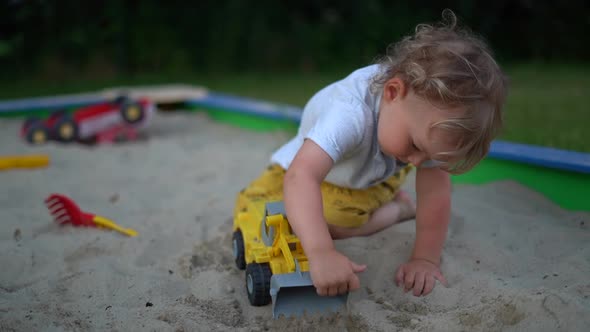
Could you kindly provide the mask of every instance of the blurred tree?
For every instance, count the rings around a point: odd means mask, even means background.
[[[461,22],[486,38],[503,61],[544,60],[567,61],[589,61],[590,53],[585,33],[590,30],[590,11],[585,0],[544,1],[516,0],[479,1],[461,0],[398,2],[379,0],[274,1],[218,0],[183,1],[179,0],[89,0],[0,0],[0,71],[4,77],[30,75],[54,78],[81,74],[102,75],[132,74],[138,72],[159,72],[261,70],[291,69],[313,71],[342,66],[359,66],[369,63],[392,42],[411,32],[418,23],[439,21],[443,8],[453,8]]]

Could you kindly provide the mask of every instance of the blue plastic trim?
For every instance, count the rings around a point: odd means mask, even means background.
[[[533,145],[522,144],[497,140],[492,143],[490,150],[489,156],[493,158],[513,161],[518,162],[571,171],[585,173],[590,173],[590,154]]]
[[[76,95],[69,95],[53,97],[45,97],[21,99],[7,100],[0,102],[0,113],[8,114],[13,113],[20,113],[27,110],[36,109],[55,109],[75,107],[80,107],[105,102],[106,98],[103,96],[95,94],[80,94]]]
[[[302,109],[298,107],[290,105],[273,103],[249,98],[239,97],[223,94],[210,92],[204,98],[188,100],[185,104],[195,106],[213,107],[220,108],[238,113],[265,117],[268,118],[280,120],[287,120],[297,122],[301,120]]]

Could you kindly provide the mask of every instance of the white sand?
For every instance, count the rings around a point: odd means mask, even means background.
[[[37,152],[51,154],[52,162],[48,169],[0,171],[0,331],[259,331],[285,329],[307,331],[380,331],[411,330],[434,331],[590,331],[590,215],[563,211],[539,195],[512,182],[456,187],[453,194],[453,218],[441,268],[451,284],[449,289],[438,285],[430,296],[416,298],[394,287],[393,276],[396,267],[407,258],[412,246],[414,221],[399,225],[377,235],[337,242],[339,248],[359,263],[368,263],[368,271],[361,275],[362,289],[350,295],[348,313],[323,318],[271,320],[271,307],[250,307],[244,289],[244,273],[234,267],[230,248],[231,216],[235,193],[261,172],[272,150],[289,138],[283,133],[256,133],[213,122],[202,114],[159,114],[145,142],[91,148],[81,145],[29,147],[18,138],[19,120],[0,120],[0,155]],[[42,201],[51,191],[71,195],[83,209],[112,218],[120,224],[138,230],[140,236],[130,239],[113,232],[91,228],[57,227],[45,208]]]

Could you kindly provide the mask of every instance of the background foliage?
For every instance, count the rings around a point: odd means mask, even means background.
[[[217,0],[184,1],[176,0],[92,0],[88,1],[70,0],[2,0],[0,7],[0,69],[11,76],[38,75],[55,78],[80,73],[99,76],[158,71],[168,72],[199,71],[291,70],[316,71],[362,65],[372,61],[390,43],[411,32],[417,23],[438,21],[443,8],[452,8],[462,22],[487,39],[502,62],[535,60],[580,61],[590,59],[590,53],[585,33],[590,30],[590,14],[585,0],[544,1],[518,0],[473,1],[469,0],[441,1],[341,0],[337,1]]]

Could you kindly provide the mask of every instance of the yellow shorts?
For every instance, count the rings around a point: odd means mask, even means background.
[[[328,224],[344,227],[358,227],[367,222],[372,212],[387,203],[393,200],[408,173],[412,170],[412,166],[408,165],[399,172],[380,184],[362,190],[343,188],[323,181],[321,186],[324,214]],[[270,165],[261,175],[238,194],[235,210],[236,213],[245,209],[248,201],[254,200],[277,201],[283,199],[283,179],[286,172],[280,165]]]

